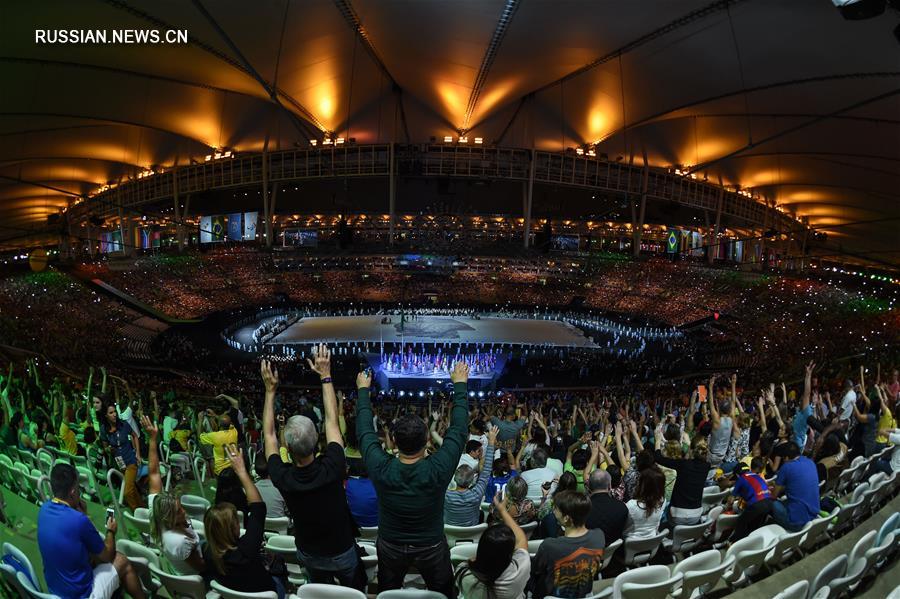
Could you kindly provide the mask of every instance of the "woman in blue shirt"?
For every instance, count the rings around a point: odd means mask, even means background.
[[[132,511],[143,505],[143,498],[137,488],[136,481],[138,467],[142,462],[138,435],[124,420],[120,420],[115,403],[108,403],[103,409],[104,419],[101,438],[109,454],[111,465],[124,474],[124,497],[126,503]]]

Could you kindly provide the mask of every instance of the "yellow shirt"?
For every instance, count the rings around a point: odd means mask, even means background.
[[[170,433],[170,437],[176,440],[183,451],[189,451],[188,442],[192,433],[190,429],[175,429]]]
[[[214,473],[217,475],[230,466],[230,460],[225,456],[224,446],[228,444],[236,444],[238,439],[236,429],[232,427],[227,430],[203,433],[199,437],[200,443],[213,446],[214,468]]]
[[[68,423],[63,422],[60,427],[59,434],[58,436],[63,449],[71,455],[77,455],[78,447],[75,432],[69,427]]]
[[[884,410],[878,422],[877,431],[896,428],[896,423],[890,412]],[[876,443],[887,444],[889,440],[888,440],[887,436],[880,435],[876,435]]]

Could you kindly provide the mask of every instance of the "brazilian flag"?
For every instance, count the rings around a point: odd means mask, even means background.
[[[667,236],[667,253],[677,253],[679,245],[680,237],[677,230],[673,229],[669,229]]]
[[[225,237],[225,227],[224,216],[219,215],[211,217],[211,228],[213,241],[224,241]]]

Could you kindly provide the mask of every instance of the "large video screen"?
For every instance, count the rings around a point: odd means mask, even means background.
[[[226,215],[219,215],[201,216],[199,225],[200,235],[200,243],[213,243],[218,242],[252,240],[256,238],[258,216],[258,212],[250,212],[246,213],[234,213]]]
[[[243,214],[243,240],[252,240],[256,239],[257,233],[258,212],[248,212]]]
[[[578,251],[580,243],[580,235],[551,235],[551,249],[559,251]]]
[[[316,247],[318,243],[318,233],[316,230],[296,229],[285,229],[283,237],[283,245],[286,247]]]

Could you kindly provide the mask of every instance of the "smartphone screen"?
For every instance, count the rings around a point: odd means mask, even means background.
[[[699,402],[703,403],[704,402],[706,401],[707,397],[707,390],[705,386],[700,384],[697,388]]]

